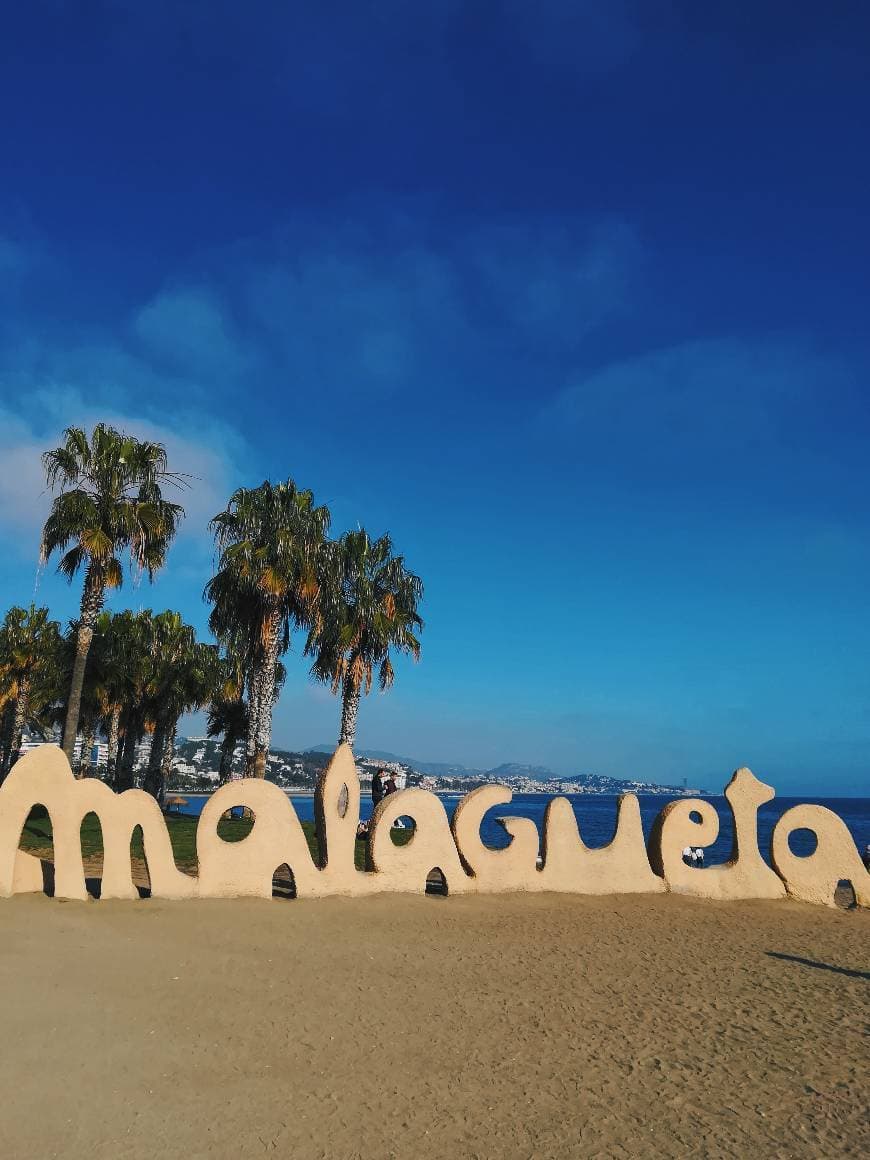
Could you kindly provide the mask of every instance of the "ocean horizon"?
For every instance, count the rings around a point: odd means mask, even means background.
[[[485,814],[481,823],[481,837],[486,845],[498,849],[506,848],[511,839],[497,819],[503,817],[525,817],[534,821],[541,835],[546,806],[553,796],[565,796],[571,803],[584,843],[591,848],[599,848],[611,842],[615,832],[618,794],[577,794],[555,795],[528,793],[515,795],[509,804],[494,807]],[[788,809],[801,804],[823,805],[843,820],[861,854],[870,840],[870,797],[800,797],[782,796],[760,807],[758,813],[759,848],[764,859],[769,862],[770,841],[776,822]],[[720,829],[716,842],[705,848],[705,865],[723,864],[730,857],[733,843],[732,814],[724,795],[705,795],[704,800],[713,804],[719,817]],[[644,835],[648,839],[654,820],[669,801],[685,800],[684,795],[642,794],[638,796]],[[300,821],[314,821],[314,801],[312,793],[300,794],[287,791]],[[790,844],[795,854],[807,856],[815,850],[815,839],[809,831],[797,830],[791,835]],[[182,816],[198,816],[210,794],[183,794],[189,805],[178,813]],[[436,794],[444,804],[449,817],[463,794],[454,791]],[[362,797],[360,809],[361,821],[370,818],[372,811],[371,798]]]

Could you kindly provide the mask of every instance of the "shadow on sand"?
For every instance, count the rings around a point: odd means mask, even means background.
[[[772,958],[839,974],[849,977],[866,980],[870,980],[870,972],[849,969],[802,957],[784,953],[768,951],[766,955]]]

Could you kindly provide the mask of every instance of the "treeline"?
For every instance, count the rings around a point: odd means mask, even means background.
[[[210,736],[222,737],[221,781],[230,776],[233,751],[245,739],[245,775],[265,777],[274,707],[287,674],[281,661],[295,631],[304,635],[304,653],[311,658],[311,675],[342,696],[339,740],[353,745],[360,698],[377,683],[385,690],[394,680],[391,652],[419,657],[421,581],[395,552],[387,534],[374,540],[362,529],[329,539],[330,512],[291,480],[238,489],[212,521],[218,565],[204,590],[214,642],[202,642],[178,612],[104,612],[106,592],[122,585],[126,569],[152,578],[162,568],[184,512],[163,493],[191,486],[187,475],[169,470],[165,448],[98,423],[90,435],[78,428],[67,428],[62,445],[42,456],[47,482],[55,494],[41,541],[41,561],[57,555],[59,571],[70,581],[83,575],[80,615],[64,632],[46,608],[10,608],[0,629],[0,777],[4,777],[19,754],[25,727],[43,736],[62,725],[62,746],[72,764],[77,746],[88,757],[96,738],[105,738],[108,752],[107,777],[118,790],[133,786],[137,748],[148,733],[152,744],[143,787],[160,799],[170,769],[178,721],[185,712],[207,708]]]

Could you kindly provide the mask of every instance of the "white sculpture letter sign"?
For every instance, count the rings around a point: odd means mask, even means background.
[[[505,850],[490,850],[480,839],[480,822],[487,809],[511,801],[510,789],[492,784],[471,792],[458,804],[451,821],[437,796],[417,788],[389,795],[377,807],[370,826],[367,871],[359,871],[353,862],[361,791],[350,749],[340,745],[318,785],[315,800],[320,866],[312,859],[303,829],[288,797],[277,787],[261,780],[238,780],[217,790],[207,802],[197,825],[198,876],[194,877],[177,870],[165,820],[153,796],[136,789],[117,794],[95,778],[75,780],[62,750],[46,744],[18,760],[0,790],[0,897],[43,889],[41,861],[19,849],[22,827],[35,804],[46,807],[52,823],[56,897],[87,899],[80,836],[81,820],[92,811],[100,820],[104,849],[101,898],[138,898],[131,872],[130,843],[134,829],[141,826],[152,896],[167,899],[253,897],[271,898],[274,870],[285,864],[291,868],[299,897],[425,891],[428,875],[438,868],[451,894],[546,891],[581,894],[672,892],[713,899],[795,898],[832,905],[839,880],[851,881],[858,906],[870,906],[870,879],[846,826],[837,815],[818,805],[800,805],[786,812],[773,830],[770,868],[759,855],[756,810],[775,795],[746,768],[736,771],[724,793],[733,816],[734,848],[728,863],[703,869],[686,867],[680,854],[685,845],[710,845],[718,836],[719,818],[710,801],[683,799],[665,805],[645,846],[637,797],[629,794],[619,799],[617,832],[608,847],[593,850],[584,845],[570,802],[556,797],[547,808],[541,837],[531,819],[511,818],[504,822],[511,841]],[[255,815],[251,832],[239,842],[226,842],[216,829],[224,811],[243,804]],[[812,856],[794,856],[787,840],[795,828],[814,831],[818,844]],[[400,815],[414,819],[413,837],[404,847],[392,843],[391,826]]]

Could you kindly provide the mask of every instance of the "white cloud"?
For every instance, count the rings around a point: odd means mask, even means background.
[[[492,226],[474,233],[467,241],[467,257],[480,280],[479,293],[500,312],[508,324],[520,327],[525,334],[536,332],[547,341],[570,347],[612,314],[624,310],[631,299],[631,284],[642,254],[637,232],[626,222],[616,219],[596,222],[583,231],[565,226],[531,227]]]
[[[201,287],[185,287],[160,293],[139,311],[133,321],[133,330],[151,356],[177,373],[199,380],[210,379],[217,375],[222,379],[245,373],[251,361],[240,338],[235,332],[227,311],[212,289]]]
[[[171,426],[122,407],[117,410],[91,404],[76,389],[34,391],[27,401],[27,416],[17,413],[13,404],[0,411],[0,532],[28,558],[34,558],[42,524],[49,510],[52,498],[46,487],[41,464],[41,453],[59,444],[64,427],[74,425],[89,429],[100,420],[142,438],[148,438],[166,445],[170,468],[187,474],[189,487],[183,490],[167,488],[167,497],[181,503],[186,513],[178,534],[178,547],[199,557],[211,553],[211,538],[207,529],[208,520],[222,508],[233,489],[241,483],[242,463],[248,452],[240,440],[222,425],[199,416],[174,414]]]
[[[599,446],[631,448],[654,459],[659,452],[669,455],[678,441],[681,456],[773,448],[789,442],[819,407],[835,408],[854,405],[854,373],[841,360],[786,338],[756,340],[721,339],[689,342],[614,362],[593,373],[575,378],[542,412],[542,425],[549,434],[560,432],[580,444],[590,440]]]
[[[34,436],[33,431],[13,414],[0,410],[0,526],[7,535],[11,546],[32,559],[36,557],[40,531],[49,507],[40,457],[44,448]]]
[[[502,376],[505,364],[515,370],[517,349],[549,359],[570,356],[590,331],[630,304],[632,279],[642,252],[632,227],[618,221],[540,223],[459,228],[445,238],[423,208],[383,214],[372,205],[357,208],[338,227],[312,217],[258,240],[247,240],[197,258],[195,270],[169,270],[163,287],[108,326],[80,325],[66,287],[77,282],[73,271],[60,271],[62,298],[68,312],[61,325],[47,325],[33,302],[0,316],[0,402],[27,419],[39,394],[72,392],[89,405],[89,413],[136,415],[178,430],[178,410],[201,416],[226,409],[244,394],[293,392],[295,418],[303,425],[330,404],[339,405],[350,399],[394,396],[413,388],[416,399],[477,387],[483,374]]]
[[[572,353],[591,331],[631,304],[631,281],[641,257],[641,246],[632,228],[622,221],[491,226],[458,230],[448,239],[430,240],[425,218],[399,218],[326,230],[313,221],[276,239],[269,252],[232,250],[227,269],[217,274],[228,296],[235,290],[235,314],[248,345],[259,350],[261,362],[303,393],[313,388],[340,399],[355,393],[387,395],[413,386],[416,397],[473,383],[484,373],[500,375],[499,360],[511,359],[518,345],[549,358]]]
[[[625,306],[641,249],[631,228],[619,222],[468,226],[442,238],[423,210],[379,215],[371,206],[333,229],[313,218],[264,239],[242,242],[198,259],[195,274],[168,270],[165,287],[109,326],[78,325],[72,300],[62,325],[53,327],[24,303],[0,318],[0,525],[30,558],[51,500],[43,484],[40,454],[57,443],[65,425],[90,426],[100,419],[167,444],[171,465],[196,477],[182,500],[187,512],[178,543],[200,553],[211,550],[206,526],[253,461],[252,451],[215,414],[243,416],[243,400],[256,392],[292,394],[293,430],[308,430],[333,408],[354,400],[397,398],[412,390],[416,401],[477,388],[483,376],[499,376],[512,365],[516,348],[570,356],[583,335]],[[6,247],[7,258],[26,266],[27,251]],[[64,286],[76,282],[72,272],[52,267]],[[41,244],[32,251],[44,265]]]

